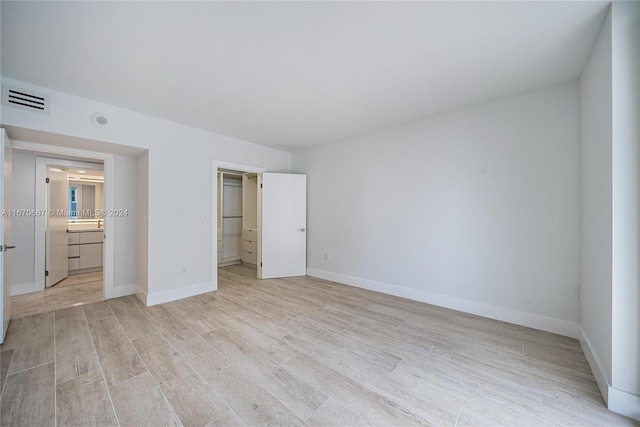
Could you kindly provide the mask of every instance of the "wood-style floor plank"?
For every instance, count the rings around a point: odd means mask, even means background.
[[[211,345],[185,325],[162,306],[154,306],[147,309],[151,322],[155,327],[180,354],[198,373],[203,378],[204,378],[226,367],[230,363],[228,359]]]
[[[101,301],[95,303],[83,305],[82,307],[87,321],[90,322],[108,317],[115,316],[106,301]]]
[[[19,329],[20,333],[8,372],[8,375],[54,361],[54,312],[46,312],[27,316],[23,318]]]
[[[81,307],[74,307],[55,311],[55,330],[56,346],[55,350],[56,364],[56,379],[57,383],[67,381],[92,371],[101,369],[98,359],[83,311]]]
[[[428,337],[418,337],[404,334],[396,328],[372,322],[358,322],[340,333],[343,335],[379,348],[379,349],[388,351],[392,354],[404,358],[411,358],[420,359],[426,355],[436,356],[445,359],[449,359],[455,347],[432,338]]]
[[[222,327],[244,341],[251,343],[252,346],[273,360],[279,363],[283,363],[300,354],[286,342],[282,340],[278,339],[247,323],[242,319],[232,316],[224,309],[219,309],[211,312],[207,315],[212,318]]]
[[[525,343],[523,355],[542,361],[547,362],[570,369],[579,370],[591,375],[591,371],[587,360],[583,354],[574,350],[566,350],[562,348],[552,348],[548,345]]]
[[[155,332],[155,328],[151,324],[128,297],[123,297],[114,299],[108,301],[108,304],[118,320],[120,324],[130,340]]]
[[[340,332],[352,325],[351,319],[347,317],[338,315],[335,313],[330,313],[319,310],[309,310],[299,307],[293,307],[273,317],[273,320],[281,323],[291,325],[290,328],[294,330],[306,327],[310,321],[311,322],[334,332]]]
[[[147,370],[117,320],[114,316],[110,316],[93,321],[88,323],[95,348],[107,382],[107,386],[110,387],[142,373]]]
[[[254,310],[255,307],[250,308],[240,303],[235,298],[224,297],[219,305],[225,310],[233,316],[241,319],[247,323],[278,339],[292,331],[288,328],[274,321],[269,317]],[[208,314],[214,314],[219,310],[216,310]]]
[[[290,373],[284,368],[253,348],[249,344],[242,341],[225,330],[221,328],[204,335],[204,338],[224,354],[242,371],[249,376],[258,384],[275,396],[301,418],[305,419],[313,413],[327,398],[323,393]]]
[[[219,327],[213,320],[194,310],[183,301],[179,300],[162,305],[162,306],[197,334],[202,335]]]
[[[316,325],[311,324],[301,330],[306,334],[315,338],[325,345],[332,345],[341,352],[355,354],[375,366],[389,372],[393,371],[402,359],[385,351],[357,340],[347,337],[341,334],[332,332]]]
[[[206,425],[223,414],[228,408],[201,378],[171,346],[167,340],[159,333],[153,333],[132,341],[136,349],[163,392],[165,396],[184,425]]]
[[[579,406],[587,405],[587,407],[597,407],[602,409],[604,406],[604,401],[600,395],[585,391],[568,385],[563,382],[547,378],[536,374],[518,370],[518,369],[508,365],[502,364],[498,361],[479,357],[473,354],[455,350],[451,357],[452,361],[474,370],[483,372],[514,383],[538,392],[544,395],[558,399],[567,403],[575,403]]]
[[[0,351],[14,350],[17,343],[18,339],[21,335],[19,331],[23,318],[14,318],[9,320],[10,321],[5,337],[4,342],[0,346]]]
[[[438,322],[418,322],[414,320],[408,320],[397,329],[406,334],[418,337],[425,337],[439,341],[460,349],[472,349],[479,346],[494,349],[496,353],[503,352],[507,352],[522,355],[524,344],[522,341],[485,332],[472,331],[468,329],[449,324],[445,324]]]
[[[328,398],[314,413],[307,421],[310,426],[317,427],[351,426],[354,427],[370,427],[371,425],[347,409],[331,398]]]
[[[305,354],[301,354],[284,365],[302,379],[314,385],[330,397],[339,402],[352,412],[374,425],[396,425],[400,426],[419,425],[429,425],[426,421],[410,412],[407,408],[403,408],[395,402],[371,391],[357,382],[331,369]]]
[[[79,425],[110,426],[117,426],[118,424],[101,371],[95,370],[57,385],[56,390],[56,412],[57,424],[62,426]]]
[[[496,399],[522,408],[535,415],[541,415],[541,394],[501,379],[485,375],[476,375],[472,370],[459,368],[452,363],[426,358],[419,362],[403,361],[392,374],[406,383],[419,384],[421,380],[427,383],[445,386],[449,385],[454,386],[460,395],[481,396],[487,400]]]
[[[506,353],[499,353],[479,346],[469,350],[460,350],[456,349],[454,353],[456,352],[473,355],[480,360],[486,360],[499,365],[512,367],[516,369],[520,372],[525,372],[546,378],[555,381],[560,381],[574,388],[582,390],[594,394],[598,394],[599,390],[594,378],[590,375],[581,371],[568,369],[564,367],[541,361],[523,356],[514,355]]]
[[[6,350],[1,352],[0,353],[0,395],[2,391],[7,378],[8,371],[9,367],[12,357],[14,350]]]
[[[0,422],[2,426],[51,426],[55,424],[55,385],[54,362],[39,366],[8,376],[2,395],[0,406]]]
[[[149,372],[145,372],[139,375],[122,382],[114,386],[110,389],[110,393],[119,423],[123,426],[182,426],[180,420],[156,384],[153,378]]]
[[[205,379],[211,387],[239,417],[246,425],[260,425],[301,426],[305,425],[304,421],[297,416],[292,411],[234,366],[231,366]]]
[[[248,427],[233,410],[229,410],[206,426],[208,427]]]
[[[284,338],[290,341],[308,356],[374,392],[385,398],[391,399],[405,408],[410,408],[414,414],[435,425],[453,425],[457,413],[459,409],[459,404],[451,404],[447,401],[442,400],[439,395],[419,387],[408,388],[402,380],[387,371],[356,354],[333,344],[298,331]]]
[[[616,426],[629,425],[629,419],[625,417],[609,411],[604,412],[593,410],[589,408],[579,407],[573,405],[560,402],[555,399],[546,396],[542,396],[542,414],[545,419],[552,420],[561,424],[568,425],[572,424],[577,425],[601,425]]]

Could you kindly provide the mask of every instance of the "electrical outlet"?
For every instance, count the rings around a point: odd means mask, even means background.
[[[324,253],[324,259],[327,260],[329,259],[328,253]]]
[[[181,274],[187,274],[187,267],[185,266],[181,266],[180,271]]]
[[[578,300],[581,301],[582,297],[582,288],[580,287],[578,287]]]
[[[203,213],[202,217],[204,222],[205,221],[206,221],[208,217],[207,214],[208,213]]]

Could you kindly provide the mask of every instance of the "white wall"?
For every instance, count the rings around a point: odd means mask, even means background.
[[[294,171],[308,174],[308,263],[310,274],[419,299],[575,336],[577,332],[579,269],[579,152],[578,83],[570,83],[442,115],[411,125],[376,133],[339,144],[321,147],[293,154]]]
[[[611,84],[612,80],[611,59],[611,13],[606,18],[589,60],[580,80],[581,166],[581,283],[582,290],[580,323],[608,384],[611,380],[611,339],[612,297],[611,293],[612,255],[612,214],[611,209],[612,187],[612,149]],[[600,380],[599,385],[606,399],[606,387]]]
[[[612,238],[612,353],[612,363],[611,384],[614,389],[633,395],[636,399],[635,416],[640,420],[640,375],[639,278],[640,244],[639,226],[640,214],[640,6],[638,2],[621,1],[612,3],[611,9],[612,65],[612,133],[613,137],[612,160],[613,183],[612,204],[613,233]],[[613,401],[614,409],[617,402]]]
[[[137,257],[138,253],[137,240],[138,236],[137,225],[137,211],[138,207],[137,196],[137,178],[137,158],[129,156],[115,155],[115,180],[114,209],[127,209],[127,214],[123,216],[116,216],[114,220],[114,261],[114,292],[119,295],[124,292],[118,292],[118,288],[126,287],[132,289],[126,293],[133,293],[137,287],[138,265]],[[105,232],[111,231],[105,228]]]
[[[3,82],[51,95],[51,107],[49,116],[2,106],[2,124],[6,126],[10,137],[14,134],[29,135],[40,140],[32,142],[68,145],[89,150],[122,154],[129,147],[149,151],[148,240],[148,292],[155,302],[182,297],[212,289],[212,251],[212,159],[264,167],[270,171],[289,172],[291,165],[291,154],[202,130],[21,82],[3,78]],[[95,112],[102,112],[110,118],[110,127],[100,130],[90,122],[90,116]],[[181,266],[187,266],[187,274],[181,274]],[[178,195],[181,199],[180,204],[176,200]]]
[[[581,319],[583,347],[609,409],[640,419],[640,294],[639,290],[640,228],[640,131],[640,50],[640,3],[620,1],[613,3],[580,81],[582,216],[582,286]]]
[[[16,246],[15,252],[11,259],[12,279],[11,294],[16,295],[33,292],[35,288],[35,274],[34,270],[35,260],[35,217],[30,216],[12,218],[12,244]],[[35,154],[23,152],[15,150],[13,154],[12,161],[12,209],[35,209]]]

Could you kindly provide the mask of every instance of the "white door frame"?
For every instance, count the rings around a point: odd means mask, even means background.
[[[102,161],[104,173],[104,207],[107,212],[115,207],[115,154],[103,153],[57,146],[19,141],[13,141],[13,149],[18,149],[52,155],[61,155],[93,160]],[[113,216],[105,215],[104,222],[105,235],[103,247],[103,293],[104,299],[109,299],[117,296],[114,291],[114,247],[115,221]],[[35,234],[35,271],[36,291],[44,291],[45,279],[45,218],[42,214],[36,217]],[[68,165],[73,166],[82,162],[56,159],[36,158],[36,212],[45,212],[46,208],[45,199],[45,187],[37,184],[43,182],[46,177],[46,164],[54,164],[60,166]],[[95,168],[96,164],[84,163]]]
[[[217,160],[213,159],[212,164],[212,232],[212,278],[213,290],[218,290],[218,276],[217,245],[217,237],[218,223],[217,213],[218,191],[217,177],[218,169],[225,169],[249,173],[259,173],[266,172],[265,168],[254,166],[235,163]]]

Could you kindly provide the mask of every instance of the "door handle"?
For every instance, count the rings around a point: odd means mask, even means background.
[[[301,228],[299,229],[298,230],[298,231],[303,232],[307,231],[306,230],[306,228]]]
[[[9,246],[5,244],[6,245],[0,245],[0,252],[5,252],[9,250],[10,249],[14,249],[17,247],[15,246]]]

